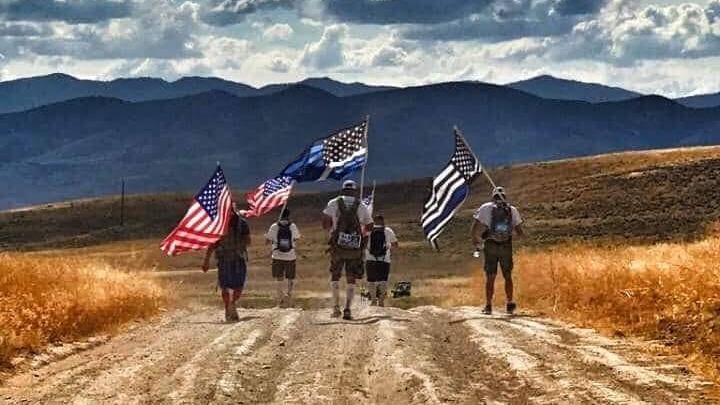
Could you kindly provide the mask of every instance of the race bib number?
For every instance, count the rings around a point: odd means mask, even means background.
[[[340,232],[339,231],[337,243],[338,247],[345,249],[359,250],[361,247],[361,235],[357,234],[351,234]]]

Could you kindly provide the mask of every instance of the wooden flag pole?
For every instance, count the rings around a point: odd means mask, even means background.
[[[369,149],[368,140],[368,133],[369,127],[370,115],[366,115],[365,130],[364,137],[366,150],[365,157],[365,161],[363,165],[361,176],[360,193],[360,198],[362,202],[364,186],[366,169],[368,162]]]

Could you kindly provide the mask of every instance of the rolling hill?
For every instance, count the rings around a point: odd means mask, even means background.
[[[563,79],[547,75],[542,75],[529,79],[508,84],[505,86],[523,91],[543,98],[552,99],[585,101],[594,103],[626,100],[642,96],[642,94],[630,91],[617,87],[613,87],[600,84]]]
[[[620,242],[624,245],[649,242],[700,239],[720,216],[720,146],[622,153],[488,169],[497,183],[507,187],[511,201],[519,207],[525,219],[530,238],[519,243],[543,246],[591,239],[594,243]],[[119,227],[119,196],[56,203],[25,209],[0,212],[0,249],[27,250],[89,246],[116,241],[163,238],[184,214],[192,197],[190,193],[130,195],[126,202],[126,226]],[[403,250],[412,256],[412,252],[426,249],[419,224],[420,211],[432,181],[426,178],[379,185],[376,194],[376,210],[383,213],[405,242]],[[472,211],[489,197],[491,188],[482,177],[473,183],[471,196],[440,240],[443,257],[454,258],[467,254],[469,248],[467,234]],[[300,186],[289,202],[294,219],[304,230],[319,229],[319,214],[332,193],[306,193]],[[259,233],[275,219],[273,214],[251,221],[252,227]],[[233,193],[237,196],[244,193],[236,188]]]
[[[650,96],[619,102],[592,104],[584,102],[544,99],[501,86],[459,82],[339,97],[312,87],[298,85],[268,96],[238,97],[226,92],[214,91],[173,99],[133,103],[111,98],[93,97],[76,99],[23,112],[0,115],[0,182],[13,185],[13,192],[0,197],[0,207],[6,208],[117,192],[120,177],[125,177],[132,192],[164,192],[195,189],[206,180],[216,161],[221,161],[233,187],[249,188],[277,173],[312,140],[371,115],[369,178],[384,181],[431,176],[445,163],[452,149],[451,127],[458,124],[485,164],[496,165],[554,159],[616,151],[718,143],[720,139],[720,116],[717,109],[690,109],[662,97]]]

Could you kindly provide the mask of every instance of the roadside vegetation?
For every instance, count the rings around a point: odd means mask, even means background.
[[[131,320],[148,317],[160,311],[167,302],[167,293],[159,284],[148,277],[137,274],[131,274],[114,268],[102,261],[75,257],[63,258],[59,257],[49,258],[19,254],[0,254],[0,362],[0,366],[7,367],[14,356],[20,353],[37,351],[50,343],[80,339],[97,333],[110,332]]]
[[[516,257],[516,273],[517,299],[525,309],[568,321],[581,326],[596,328],[610,335],[620,337],[638,337],[658,343],[657,349],[683,355],[693,367],[720,382],[720,266],[720,237],[712,236],[702,241],[666,243],[643,246],[592,246],[585,244],[572,244],[545,249],[522,250]],[[484,297],[484,276],[479,263],[468,290],[461,292],[446,303],[454,305],[482,305]],[[502,281],[498,280],[496,287],[497,307],[504,305]]]

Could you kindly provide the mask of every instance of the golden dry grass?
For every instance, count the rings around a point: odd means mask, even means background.
[[[665,243],[646,246],[593,246],[575,244],[539,250],[523,250],[517,253],[515,279],[517,300],[525,308],[585,326],[593,327],[615,336],[634,336],[662,343],[663,347],[686,356],[697,369],[716,380],[720,381],[720,266],[720,237],[710,237],[702,241],[690,243]],[[452,305],[467,304],[480,305],[484,303],[484,275],[479,261],[474,267],[474,276],[466,290],[460,285],[454,295],[445,301]],[[505,304],[500,276],[496,286],[496,304]]]
[[[0,326],[0,366],[7,366],[12,356],[20,352],[35,351],[48,343],[79,338],[100,332],[108,331],[131,320],[149,316],[157,312],[167,301],[165,290],[156,282],[145,276],[120,271],[99,260],[76,258],[47,258],[17,254],[0,254]]]

